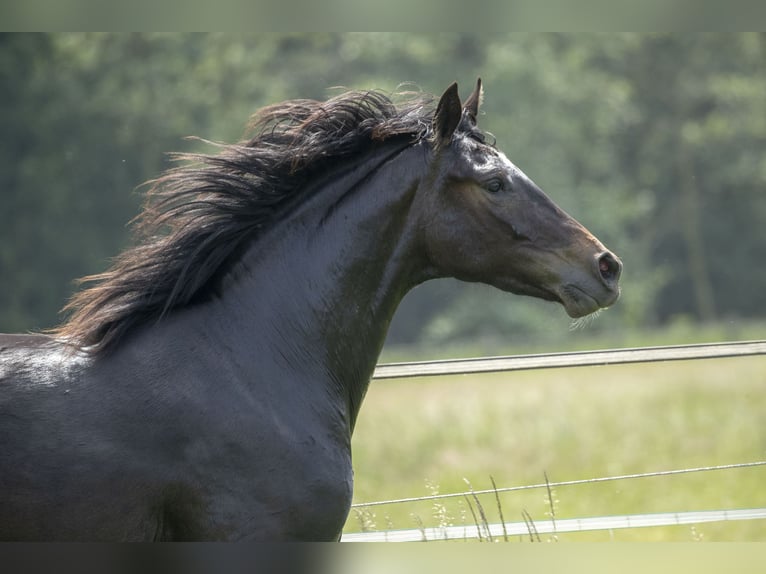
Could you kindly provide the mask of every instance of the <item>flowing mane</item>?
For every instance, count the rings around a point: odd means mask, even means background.
[[[408,98],[398,106],[386,95],[377,91],[349,91],[323,102],[311,100],[292,100],[266,107],[255,113],[250,126],[251,138],[234,145],[215,144],[221,148],[217,154],[174,154],[174,158],[187,163],[169,171],[150,183],[142,213],[134,220],[137,243],[118,256],[107,271],[79,280],[91,285],[73,296],[64,309],[69,318],[51,333],[92,354],[106,353],[131,327],[160,318],[170,310],[193,302],[247,242],[256,240],[261,233],[286,215],[311,181],[342,158],[349,158],[367,152],[376,144],[396,137],[416,139],[426,137],[431,131],[432,97],[422,94]]]

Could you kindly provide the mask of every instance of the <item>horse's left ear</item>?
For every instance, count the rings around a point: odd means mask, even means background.
[[[460,123],[462,115],[462,108],[459,96],[457,83],[455,82],[447,88],[441,97],[436,110],[433,120],[433,125],[436,147],[441,147],[449,144],[455,131]]]
[[[474,127],[477,123],[478,112],[483,100],[483,88],[481,78],[477,78],[476,86],[473,92],[466,101],[463,107]]]

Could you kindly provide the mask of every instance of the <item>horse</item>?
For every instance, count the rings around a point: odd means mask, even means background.
[[[427,280],[444,277],[488,284],[505,291],[561,303],[570,317],[583,317],[618,300],[622,262],[577,221],[563,211],[502,153],[477,123],[483,91],[481,79],[463,103],[455,82],[438,98],[423,93],[394,95],[377,90],[341,92],[323,101],[291,100],[263,108],[255,114],[243,139],[237,144],[211,143],[214,153],[177,154],[178,163],[147,184],[145,203],[134,225],[136,240],[103,273],[88,277],[67,305],[61,325],[43,333],[0,335],[0,539],[66,541],[239,540],[338,541],[351,504],[353,478],[351,444],[353,429],[393,315],[406,292]]]

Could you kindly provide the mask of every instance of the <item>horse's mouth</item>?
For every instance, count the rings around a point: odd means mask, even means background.
[[[522,285],[515,283],[496,284],[495,285],[503,290],[522,295],[530,296],[544,300],[561,303],[569,316],[576,319],[591,314],[616,302],[620,294],[619,288],[607,288],[601,289],[599,294],[593,294],[572,283],[568,283],[557,287]]]
[[[579,287],[573,284],[566,284],[560,288],[557,294],[568,315],[573,318],[579,318],[590,314],[602,308],[608,307],[614,303],[619,297],[619,290],[611,290],[602,297],[598,298]]]

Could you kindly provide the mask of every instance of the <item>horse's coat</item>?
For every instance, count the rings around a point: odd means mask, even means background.
[[[393,312],[408,289],[431,278],[449,276],[488,283],[508,291],[559,301],[575,318],[615,303],[621,264],[595,237],[557,207],[476,129],[481,83],[462,106],[454,84],[444,93],[434,113],[421,103],[397,108],[379,93],[346,93],[325,103],[296,101],[264,109],[254,138],[158,179],[144,214],[145,238],[71,302],[71,319],[51,335],[0,335],[0,538],[8,540],[336,540],[345,521],[352,496],[351,434]]]

